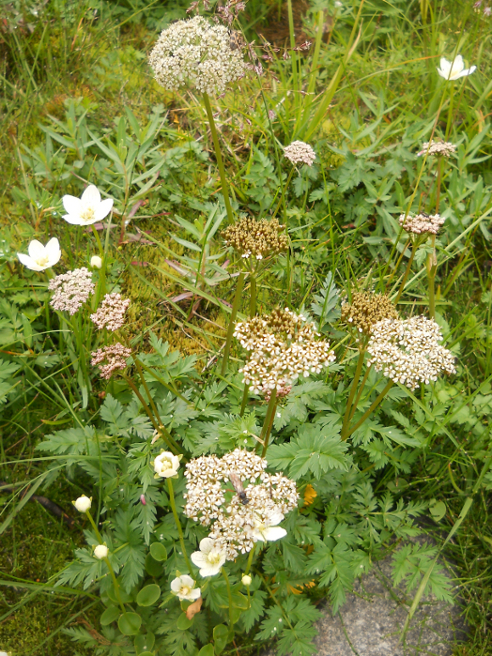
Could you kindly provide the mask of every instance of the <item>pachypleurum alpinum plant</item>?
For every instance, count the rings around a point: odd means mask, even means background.
[[[426,510],[426,503],[408,503],[378,486],[378,473],[390,466],[396,477],[409,472],[420,451],[429,446],[429,437],[412,414],[414,407],[425,416],[425,389],[444,375],[456,374],[455,356],[445,347],[435,312],[435,283],[439,232],[446,229],[439,211],[412,213],[413,199],[428,159],[437,157],[437,211],[445,158],[453,155],[454,145],[434,140],[437,117],[429,140],[419,154],[422,163],[408,208],[394,223],[393,248],[379,278],[357,279],[342,292],[336,285],[337,271],[332,271],[308,308],[290,309],[295,263],[289,231],[288,187],[296,169],[301,177],[316,163],[316,150],[296,137],[310,137],[336,90],[336,78],[319,105],[299,106],[293,140],[282,149],[275,141],[279,188],[269,212],[258,218],[247,214],[231,196],[211,100],[243,76],[263,74],[256,50],[230,28],[243,4],[231,1],[222,11],[223,24],[200,16],[175,23],[162,33],[149,58],[158,83],[170,91],[184,87],[202,95],[214,146],[222,194],[207,229],[221,235],[221,257],[228,249],[234,266],[232,303],[217,302],[229,317],[223,347],[200,373],[195,356],[183,357],[151,333],[147,344],[134,334],[127,318],[130,303],[111,278],[109,250],[113,203],[90,184],[80,198],[64,195],[65,220],[74,226],[92,227],[99,254],[86,266],[56,276],[51,272],[62,256],[56,237],[45,246],[34,240],[19,260],[30,269],[49,272],[53,323],[79,383],[80,399],[69,408],[76,426],[53,433],[38,447],[43,452],[65,460],[69,477],[77,477],[88,490],[73,503],[88,523],[84,533],[88,546],[77,550],[75,560],[60,575],[58,583],[98,591],[102,602],[101,629],[94,633],[80,627],[68,629],[74,640],[92,646],[97,654],[211,656],[227,652],[251,635],[263,643],[278,638],[278,654],[313,654],[314,621],[321,615],[314,602],[327,595],[336,611],[356,578],[367,571],[383,545],[419,532],[413,520]],[[415,544],[409,562],[395,559],[395,579],[409,579],[409,588],[422,580],[440,599],[452,599],[447,580],[431,566],[421,578],[430,551]],[[429,317],[400,313],[398,304],[406,289],[414,260],[427,259]],[[258,313],[259,291],[264,281],[275,274],[287,285],[285,302]],[[453,65],[441,62],[440,74],[448,80],[474,73],[455,57]],[[192,294],[211,299],[199,260]],[[95,224],[106,220],[104,245]],[[293,73],[300,75],[292,49]],[[348,50],[356,45],[355,31]]]

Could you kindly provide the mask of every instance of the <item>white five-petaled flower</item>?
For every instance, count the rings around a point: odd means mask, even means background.
[[[181,600],[194,601],[201,597],[201,592],[200,588],[194,588],[196,582],[188,575],[183,575],[175,578],[171,583],[171,592],[177,596]]]
[[[216,541],[210,538],[203,538],[200,543],[200,550],[191,554],[191,559],[194,564],[200,568],[200,574],[202,577],[213,576],[219,572],[226,559],[226,551],[218,545]]]
[[[101,196],[99,191],[95,185],[89,185],[84,191],[80,199],[70,195],[63,196],[62,200],[64,207],[67,212],[63,217],[69,224],[87,226],[103,220],[110,212],[113,206],[113,199],[109,199],[101,200]]]
[[[31,241],[28,248],[28,255],[20,253],[17,253],[19,259],[22,264],[28,268],[35,271],[42,271],[57,264],[61,257],[61,252],[58,240],[57,238],[52,238],[45,246],[37,240]]]
[[[101,560],[107,557],[109,550],[107,546],[103,544],[98,544],[95,548],[93,553],[94,557]]]
[[[288,533],[284,528],[277,526],[284,518],[283,514],[279,512],[272,512],[266,516],[264,520],[255,517],[254,522],[254,527],[252,531],[252,536],[254,540],[261,541],[275,541],[284,537]]]
[[[73,502],[73,504],[78,511],[82,513],[84,513],[88,511],[91,507],[91,498],[89,498],[85,495],[80,496],[77,500]]]
[[[156,473],[155,478],[163,477],[164,478],[176,477],[179,466],[180,457],[175,455],[170,452],[164,451],[158,456],[157,456],[152,464]]]
[[[465,69],[463,59],[461,55],[457,55],[453,61],[451,62],[442,57],[440,61],[440,68],[437,69],[439,75],[447,80],[456,80],[464,76],[471,75],[476,70],[476,66],[473,66],[468,69]]]

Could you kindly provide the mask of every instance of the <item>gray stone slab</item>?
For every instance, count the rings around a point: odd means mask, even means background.
[[[321,608],[324,614],[316,625],[319,633],[315,641],[318,656],[451,656],[457,641],[466,639],[466,628],[460,616],[460,607],[437,600],[430,595],[424,596],[413,618],[406,636],[405,644],[398,644],[413,596],[405,594],[405,589],[403,585],[396,587],[392,585],[392,556],[388,557],[374,565],[373,570],[355,583],[354,594],[348,595],[347,600],[335,618],[327,605]]]

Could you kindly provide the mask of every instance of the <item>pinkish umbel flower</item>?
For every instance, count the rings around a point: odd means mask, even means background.
[[[118,342],[114,344],[103,348],[91,353],[92,357],[91,364],[93,366],[99,366],[101,377],[108,381],[116,370],[123,370],[127,367],[126,359],[131,356],[131,349],[124,346]],[[100,366],[104,361],[107,364]]]
[[[50,281],[48,288],[54,292],[50,304],[53,309],[60,311],[68,311],[71,316],[76,313],[94,291],[95,287],[92,281],[92,275],[86,267],[83,267],[57,276]]]
[[[292,162],[290,163],[296,164],[303,163],[311,167],[317,157],[312,147],[307,143],[300,141],[294,141],[284,149],[284,156]]]
[[[106,294],[100,306],[95,313],[91,314],[91,319],[96,326],[101,330],[104,328],[113,332],[123,326],[125,321],[125,314],[130,302],[128,299],[123,299],[119,293],[113,293],[111,294]]]

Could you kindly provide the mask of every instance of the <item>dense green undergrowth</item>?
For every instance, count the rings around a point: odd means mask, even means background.
[[[309,52],[289,51],[283,34],[263,62],[264,76],[249,75],[213,103],[234,213],[269,218],[275,211],[288,228],[289,250],[265,262],[256,286],[248,272],[238,313],[245,320],[254,300],[259,314],[281,305],[303,313],[333,345],[337,359],[327,372],[297,384],[275,412],[268,464],[298,482],[302,502],[284,522],[290,536],[264,550],[254,572],[253,607],[244,608],[234,645],[246,655],[269,643],[283,611],[296,627],[280,635],[280,649],[295,645],[299,654],[309,653],[311,630],[300,618],[317,618],[317,601],[326,596],[338,608],[356,575],[366,571],[391,543],[417,531],[416,517],[430,518],[435,539],[454,563],[470,640],[455,651],[465,656],[491,654],[489,596],[492,587],[488,573],[492,532],[488,514],[491,487],[489,414],[492,406],[491,255],[492,170],[490,164],[490,18],[475,10],[472,2],[357,2],[311,4],[303,16],[304,30],[314,43]],[[249,397],[245,412],[241,374],[245,352],[233,343],[227,369],[220,369],[241,261],[220,238],[227,219],[210,124],[199,94],[163,91],[154,81],[146,59],[161,29],[186,15],[186,5],[150,2],[42,3],[13,0],[0,20],[1,96],[0,166],[4,183],[0,196],[0,417],[1,445],[0,648],[17,654],[134,654],[136,647],[111,621],[99,624],[101,611],[117,607],[110,580],[85,544],[99,541],[87,521],[70,507],[80,494],[92,495],[105,542],[126,555],[112,560],[130,605],[143,615],[149,631],[164,635],[160,653],[189,654],[216,639],[200,612],[191,628],[182,620],[175,638],[180,606],[165,596],[176,570],[186,571],[168,504],[170,496],[152,477],[152,423],[125,378],[105,382],[79,363],[80,354],[101,345],[89,324],[89,307],[77,326],[83,344],[71,342],[69,324],[51,310],[45,275],[23,268],[16,257],[32,239],[59,238],[63,254],[61,272],[88,264],[99,248],[91,229],[76,228],[63,221],[62,195],[79,196],[89,182],[115,200],[111,229],[102,231],[106,278],[94,271],[98,283],[130,299],[126,337],[140,360],[161,378],[146,378],[163,424],[188,457],[255,447],[271,408],[257,396]],[[357,361],[357,337],[340,319],[341,304],[351,300],[355,290],[387,292],[403,318],[434,312],[447,344],[456,359],[457,374],[412,390],[394,385],[371,418],[343,442],[338,441]],[[398,216],[409,211],[439,212],[447,221],[436,239],[413,249],[398,226]],[[207,620],[228,627],[226,584],[213,577],[206,594]],[[275,3],[267,20],[262,3],[250,2],[240,22],[250,41],[288,5]],[[282,148],[297,138],[313,144],[317,157],[313,166],[296,169],[281,157]],[[387,381],[372,369],[356,397],[353,419],[362,418]],[[435,73],[441,56],[451,59],[459,53],[479,70],[455,82],[446,82]],[[135,599],[141,582],[162,587],[165,607],[148,617]],[[457,144],[456,155],[442,160],[416,156],[431,135]],[[408,607],[431,560],[418,557],[395,575],[413,575]],[[166,564],[160,571],[151,556],[155,538],[146,521],[165,534]],[[30,498],[41,493],[76,520],[71,527]],[[230,565],[237,609],[247,592],[240,585],[245,557]],[[193,550],[206,532],[184,516],[186,547]],[[436,568],[430,576],[433,592],[447,600],[454,596]],[[435,245],[438,265],[434,281],[427,274]],[[175,483],[179,507],[185,490],[183,477]],[[137,386],[145,399],[145,375]],[[231,642],[223,653],[238,653]],[[134,567],[119,568],[133,557]]]

